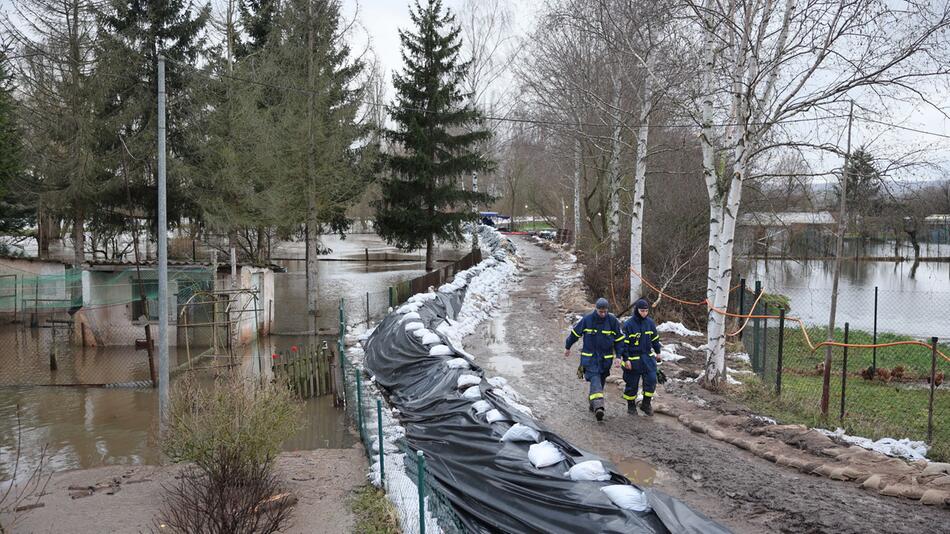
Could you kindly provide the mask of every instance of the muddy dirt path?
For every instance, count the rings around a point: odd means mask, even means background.
[[[549,294],[548,287],[554,277],[555,255],[523,239],[515,238],[526,267],[504,303],[500,315],[465,340],[465,344],[489,376],[504,376],[541,421],[573,443],[610,459],[632,479],[643,484],[650,484],[680,499],[737,532],[765,532],[916,533],[945,531],[950,522],[950,511],[892,498],[887,498],[862,490],[857,485],[803,474],[772,463],[737,448],[690,431],[674,419],[660,415],[651,418],[628,415],[615,385],[607,387],[607,415],[604,422],[596,423],[587,409],[587,383],[576,378],[577,348],[569,359],[563,356],[563,345],[569,326]],[[621,370],[615,367],[612,374],[619,375]],[[665,395],[661,385],[657,397]]]

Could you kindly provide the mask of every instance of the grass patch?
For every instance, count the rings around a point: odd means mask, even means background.
[[[829,417],[823,418],[820,411],[822,380],[821,376],[798,376],[786,373],[783,377],[781,398],[774,395],[774,382],[764,383],[756,378],[748,380],[742,398],[753,410],[770,416],[784,423],[798,423],[813,427],[829,428],[842,427],[848,434],[877,439],[888,437],[926,441],[927,432],[929,389],[901,386],[875,381],[848,378],[844,420],[840,419],[841,387],[840,375],[834,378],[830,385]],[[943,386],[936,389],[934,398],[933,437],[928,458],[938,461],[950,461],[950,390]]]
[[[356,525],[354,532],[361,534],[401,534],[398,517],[394,507],[383,491],[369,483],[356,490],[353,495],[351,508],[356,518]]]

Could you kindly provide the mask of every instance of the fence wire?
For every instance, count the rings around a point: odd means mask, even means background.
[[[879,347],[857,347],[915,340],[931,343],[931,339],[917,336],[920,331],[946,329],[946,322],[933,322],[933,315],[910,328],[911,333],[901,333],[907,325],[906,318],[920,311],[902,308],[898,301],[875,296],[873,290],[842,290],[837,297],[842,309],[852,311],[837,322],[833,340],[850,346],[831,348],[828,368],[827,415],[822,410],[827,349],[822,346],[813,352],[806,338],[806,332],[813,345],[828,339],[827,326],[803,318],[805,328],[793,320],[752,319],[742,333],[742,345],[750,357],[750,364],[760,383],[751,385],[750,397],[763,411],[786,421],[800,422],[814,426],[840,426],[849,434],[878,439],[886,437],[905,438],[929,443],[931,459],[943,461],[950,459],[950,387],[944,380],[950,375],[950,363],[928,347],[907,344]],[[754,315],[780,315],[780,308],[763,298],[755,308],[743,310]],[[936,349],[950,355],[950,345],[945,334]],[[790,298],[788,315],[799,317],[798,302]],[[812,301],[808,301],[806,317],[815,315]],[[876,302],[887,302],[885,314],[880,313]],[[933,294],[920,309],[926,309],[937,294]],[[854,315],[861,308],[865,315]]]

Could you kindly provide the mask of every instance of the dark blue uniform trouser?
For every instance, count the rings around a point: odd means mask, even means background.
[[[657,381],[656,369],[640,369],[635,366],[633,370],[623,369],[623,377],[625,384],[623,396],[625,400],[632,401],[636,399],[640,380],[643,379],[643,393],[644,397],[652,397],[655,393]]]
[[[589,383],[589,401],[592,409],[604,406],[604,391],[606,380],[610,373],[610,366],[605,369],[597,369],[585,368],[585,378]],[[611,363],[613,360],[606,360]]]

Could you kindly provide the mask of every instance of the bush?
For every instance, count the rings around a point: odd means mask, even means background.
[[[286,386],[275,384],[262,385],[234,374],[210,384],[200,384],[191,377],[183,380],[175,386],[169,417],[169,425],[162,444],[163,451],[174,462],[190,462],[175,485],[164,488],[167,492],[160,516],[162,523],[173,532],[244,533],[266,533],[278,531],[289,517],[292,501],[272,469],[282,442],[296,431],[299,409]]]

